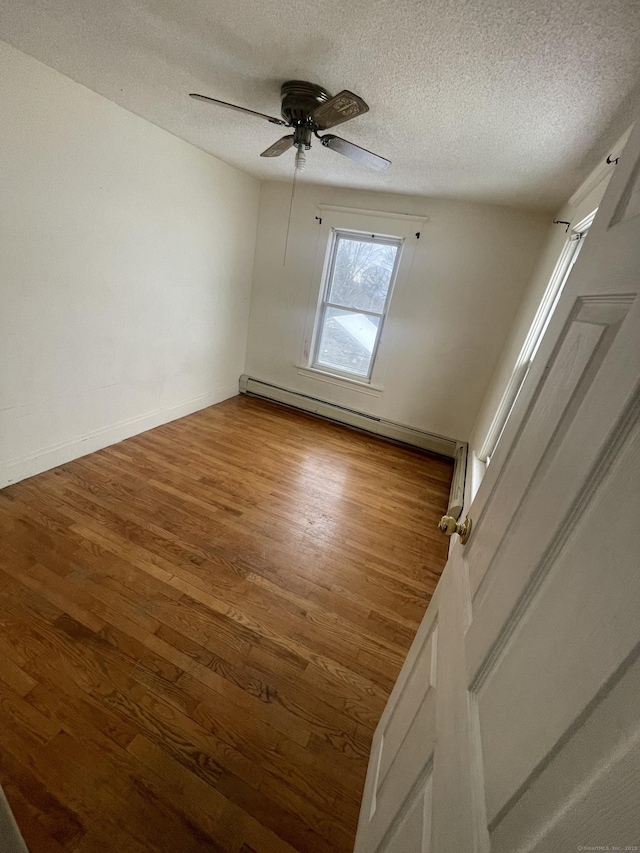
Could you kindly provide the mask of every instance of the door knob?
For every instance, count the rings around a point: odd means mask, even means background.
[[[463,523],[459,523],[453,516],[444,515],[441,519],[438,525],[439,530],[449,537],[455,533],[459,534],[461,543],[464,544],[467,542],[471,532],[472,525],[472,521],[468,516]]]

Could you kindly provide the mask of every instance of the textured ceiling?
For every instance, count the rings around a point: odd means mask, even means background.
[[[196,91],[279,116],[280,82],[294,77],[320,83],[333,93],[348,87],[369,102],[371,112],[337,129],[337,133],[394,161],[389,172],[374,173],[316,144],[307,158],[304,180],[352,187],[550,207],[565,201],[594,164],[596,146],[610,143],[605,131],[615,118],[614,131],[621,134],[636,102],[640,77],[640,2],[634,0],[311,0],[19,0],[0,0],[0,37],[102,95],[231,164],[262,179],[291,179],[293,152],[278,159],[262,160],[258,154],[284,132],[275,125],[188,99],[187,92]]]

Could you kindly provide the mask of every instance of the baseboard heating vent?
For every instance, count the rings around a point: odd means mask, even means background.
[[[447,514],[452,516],[456,519],[460,518],[464,507],[465,487],[468,447],[466,444],[459,443],[454,458],[454,468],[450,492],[448,509]]]
[[[458,518],[462,511],[466,470],[467,444],[423,431],[351,409],[250,377],[245,374],[240,377],[239,387],[241,393],[277,402],[402,443],[455,459],[448,513]]]

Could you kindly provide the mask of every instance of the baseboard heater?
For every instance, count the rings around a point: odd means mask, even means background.
[[[447,513],[458,519],[462,513],[467,462],[467,444],[423,431],[322,400],[244,375],[239,380],[240,393],[278,402],[291,407],[414,447],[452,458],[455,462]]]

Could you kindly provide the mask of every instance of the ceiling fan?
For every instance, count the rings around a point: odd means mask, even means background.
[[[281,111],[282,119],[203,95],[195,93],[189,94],[192,98],[252,115],[275,124],[291,128],[293,133],[286,135],[262,152],[261,157],[277,157],[295,146],[297,150],[295,163],[296,169],[303,170],[305,163],[305,152],[311,148],[311,142],[314,135],[319,139],[322,145],[368,167],[382,171],[391,165],[390,161],[333,134],[320,135],[318,131],[323,131],[368,112],[369,108],[362,98],[345,89],[333,97],[320,86],[304,81],[288,81],[281,85]]]

